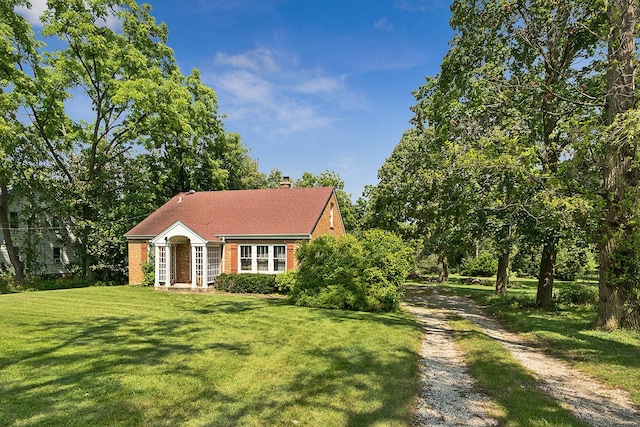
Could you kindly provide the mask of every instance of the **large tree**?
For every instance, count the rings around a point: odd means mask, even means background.
[[[36,88],[34,77],[40,73],[40,57],[38,51],[40,44],[36,39],[30,24],[21,16],[15,13],[14,8],[27,4],[23,0],[3,1],[0,6],[0,86],[2,90],[0,97],[0,222],[4,244],[14,271],[16,279],[20,284],[29,273],[31,247],[24,244],[29,241],[30,234],[21,230],[15,229],[10,221],[10,204],[14,213],[18,213],[17,201],[21,198],[31,197],[33,193],[33,176],[37,174],[37,157],[32,146],[33,140],[26,126],[20,119],[20,110],[34,95]],[[21,254],[18,254],[15,242],[16,234],[20,234],[22,238]],[[25,266],[21,258],[27,261]]]
[[[637,55],[638,5],[635,0],[614,0],[607,3],[608,32],[607,85],[605,123],[607,128],[602,137],[601,150],[604,210],[601,232],[599,263],[599,296],[598,316],[595,324],[597,328],[612,329],[627,327],[636,329],[640,327],[640,291],[638,279],[638,268],[640,264],[640,229],[638,225],[638,194],[640,182],[640,172],[638,151],[640,142],[638,135],[640,129],[635,82],[638,65]]]

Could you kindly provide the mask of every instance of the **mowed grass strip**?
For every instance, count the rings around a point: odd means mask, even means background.
[[[559,305],[555,311],[546,311],[530,307],[535,301],[537,284],[534,280],[518,279],[513,281],[507,297],[496,297],[492,288],[487,286],[448,284],[439,285],[441,290],[471,297],[489,309],[507,329],[520,334],[529,342],[541,348],[546,352],[567,361],[581,371],[612,387],[627,390],[636,405],[640,406],[640,331],[622,330],[611,332],[593,330],[592,326],[597,316],[597,307],[591,306]],[[556,293],[570,284],[559,282],[554,287]],[[590,284],[597,288],[597,283]]]
[[[546,395],[538,388],[537,380],[523,367],[518,363],[508,351],[492,338],[486,335],[470,321],[453,318],[448,321],[454,331],[456,341],[464,353],[466,362],[480,389],[493,400],[496,411],[494,415],[501,426],[584,426],[570,412],[560,406],[557,402]]]
[[[201,426],[247,425],[398,426],[410,424],[412,407],[419,388],[417,362],[421,331],[411,316],[404,313],[380,314],[310,309],[290,306],[281,300],[223,295],[167,294],[140,287],[106,287],[0,295],[3,326],[0,332],[0,425],[21,426],[97,426],[178,425]]]

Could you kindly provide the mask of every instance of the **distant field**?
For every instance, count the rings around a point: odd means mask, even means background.
[[[408,314],[373,314],[291,307],[280,300],[220,295],[167,294],[140,287],[96,287],[79,289],[0,295],[0,426],[114,426],[159,425],[219,426],[232,425],[400,426],[409,424],[412,405],[419,388],[416,369],[421,335],[418,326]]]

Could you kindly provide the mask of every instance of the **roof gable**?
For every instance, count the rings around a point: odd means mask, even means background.
[[[226,236],[297,236],[310,235],[333,193],[333,187],[319,188],[288,188],[253,190],[240,190],[182,193],[175,196],[124,235],[129,238],[157,236],[178,221],[196,234],[209,241]]]

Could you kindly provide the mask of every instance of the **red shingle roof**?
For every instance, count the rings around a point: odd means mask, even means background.
[[[206,240],[217,240],[215,236],[232,235],[306,235],[311,234],[330,198],[333,192],[333,187],[320,188],[289,188],[250,190],[239,190],[181,193],[175,196],[128,232],[125,237],[148,236],[156,236],[177,221],[181,222]]]

